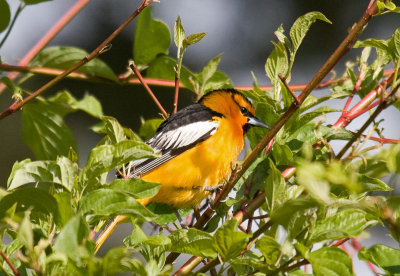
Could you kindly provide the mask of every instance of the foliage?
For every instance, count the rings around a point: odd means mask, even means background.
[[[366,137],[378,134],[380,143],[373,147],[366,147],[363,139],[358,139],[352,144],[351,152],[341,159],[336,157],[329,143],[334,141],[350,139],[355,135],[339,126],[326,125],[323,118],[325,113],[342,111],[328,107],[332,100],[357,94],[362,102],[364,97],[389,78],[384,70],[391,65],[398,69],[400,61],[400,28],[387,40],[372,38],[356,42],[355,47],[363,48],[361,58],[348,65],[345,74],[330,82],[331,94],[323,97],[308,96],[276,135],[274,145],[259,156],[235,185],[235,193],[219,205],[214,216],[203,227],[166,231],[176,219],[173,208],[153,203],[145,207],[137,199],[153,197],[161,186],[138,179],[118,179],[107,183],[107,176],[112,169],[126,175],[124,164],[134,160],[158,156],[142,139],[149,139],[163,120],[158,118],[143,122],[138,134],[120,124],[117,119],[104,115],[101,103],[91,94],[77,100],[67,89],[49,97],[39,97],[23,106],[22,113],[22,138],[35,155],[36,160],[15,161],[7,183],[7,190],[0,190],[1,250],[12,265],[0,262],[1,275],[13,275],[13,266],[22,275],[109,275],[128,271],[136,275],[169,275],[173,269],[168,254],[174,251],[210,260],[199,272],[206,273],[220,262],[220,272],[241,275],[307,275],[297,268],[304,264],[311,264],[314,275],[353,275],[352,259],[346,251],[337,247],[336,240],[357,238],[377,224],[387,227],[395,241],[400,242],[400,199],[381,178],[400,174],[400,143],[382,148],[385,140],[377,122]],[[171,40],[170,30],[162,21],[153,19],[149,7],[139,15],[133,47],[133,59],[145,77],[163,80],[174,80],[177,73],[182,84],[198,96],[215,89],[232,87],[231,80],[217,68],[222,57],[217,56],[208,62],[201,72],[195,73],[181,63],[187,46],[200,42],[205,33],[186,36],[179,16],[175,24],[173,40],[178,50],[176,57],[167,55]],[[254,89],[242,92],[253,100],[258,116],[272,126],[285,115],[294,100],[287,85],[297,52],[309,29],[316,20],[330,22],[321,12],[310,12],[297,19],[286,36],[282,25],[276,31],[277,41],[265,64],[266,74],[274,88],[266,91],[259,87],[255,78]],[[132,234],[124,239],[124,247],[111,248],[102,258],[95,254],[93,235],[116,215],[127,215],[134,228]],[[75,138],[64,117],[81,110],[98,121],[92,130],[104,136],[87,156],[78,156]],[[88,54],[84,51],[71,46],[45,47],[29,66],[67,69]],[[399,275],[400,250],[383,245],[374,245],[359,251],[358,258],[372,263],[389,275]],[[106,63],[97,58],[78,69],[80,73],[116,84],[124,84]],[[0,78],[17,100],[26,97],[23,87],[28,76],[15,82],[6,77]],[[0,31],[6,31],[12,20],[7,1],[0,0]],[[390,82],[385,83],[388,104],[394,103],[393,97],[399,85],[397,73],[393,73]],[[253,129],[246,136],[253,149],[266,134],[263,130]],[[159,223],[160,235],[149,236],[140,229],[144,222]],[[378,1],[379,14],[400,11],[392,1]],[[246,217],[249,226],[246,230],[239,215],[257,205]],[[347,110],[340,115],[350,120],[359,115],[353,110]],[[179,210],[186,217],[192,210]],[[28,5],[43,1],[23,1]],[[285,174],[295,167],[295,175]],[[385,102],[376,96],[378,103]]]

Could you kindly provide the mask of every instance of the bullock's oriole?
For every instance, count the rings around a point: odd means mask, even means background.
[[[190,207],[198,204],[210,194],[211,188],[216,186],[229,175],[231,168],[231,163],[236,160],[244,145],[244,134],[252,126],[268,127],[263,121],[255,117],[255,110],[250,100],[238,91],[232,89],[212,91],[203,96],[198,102],[187,107],[172,115],[161,124],[152,138],[146,142],[162,157],[151,159],[134,160],[127,165],[128,171],[132,172],[131,177],[141,177],[143,180],[162,184],[160,191],[152,198],[137,200],[144,205],[153,202],[164,203],[176,208]],[[96,252],[119,223],[127,218],[121,215],[116,217],[96,241]]]

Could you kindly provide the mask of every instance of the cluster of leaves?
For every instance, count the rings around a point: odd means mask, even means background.
[[[352,154],[345,160],[336,160],[329,145],[330,141],[351,139],[353,133],[325,125],[321,117],[328,112],[340,112],[327,106],[330,100],[350,96],[357,79],[354,67],[356,63],[364,76],[359,94],[361,98],[382,81],[384,68],[391,63],[398,67],[400,58],[400,28],[387,40],[370,39],[357,43],[356,47],[364,47],[362,58],[347,68],[345,75],[333,83],[331,95],[318,98],[310,95],[277,135],[270,154],[263,154],[255,161],[235,187],[236,192],[225,202],[220,205],[215,215],[203,229],[178,229],[168,234],[147,236],[140,227],[146,220],[163,226],[177,219],[172,209],[167,206],[153,203],[144,208],[136,199],[153,197],[158,191],[160,184],[145,182],[139,179],[117,179],[108,184],[107,176],[111,170],[120,168],[129,161],[157,156],[141,138],[147,139],[153,135],[161,119],[146,120],[137,134],[121,125],[115,118],[104,116],[101,105],[95,97],[88,95],[78,100],[67,91],[60,91],[55,96],[38,99],[25,105],[22,111],[22,137],[38,160],[15,161],[7,184],[7,190],[0,189],[0,238],[11,242],[1,244],[0,249],[22,275],[109,275],[126,271],[139,275],[169,275],[173,268],[165,262],[168,252],[183,253],[203,258],[219,260],[222,264],[220,271],[239,275],[288,273],[292,275],[306,275],[294,265],[299,260],[305,260],[312,265],[314,275],[353,275],[351,257],[344,251],[332,245],[335,240],[356,237],[377,224],[387,225],[395,241],[400,242],[400,198],[394,195],[382,196],[373,192],[391,192],[391,188],[379,179],[387,174],[400,174],[400,144],[370,154],[361,147],[354,147]],[[233,86],[224,73],[216,70],[221,57],[213,58],[200,73],[194,73],[182,64],[183,54],[188,46],[199,41],[204,33],[186,36],[179,17],[174,27],[174,41],[178,50],[176,59],[167,54],[172,39],[168,27],[162,22],[151,17],[151,11],[148,7],[139,15],[133,48],[133,57],[139,69],[149,78],[174,80],[177,72],[184,86],[198,95],[214,89]],[[275,33],[278,40],[265,65],[267,75],[274,87],[273,92],[261,90],[255,81],[254,90],[242,92],[253,99],[259,117],[272,126],[294,100],[278,74],[289,80],[296,53],[308,30],[316,20],[330,21],[318,11],[300,17],[293,25],[287,38],[281,25]],[[100,121],[91,130],[105,135],[91,151],[84,166],[79,168],[76,142],[64,119],[69,113],[82,111]],[[127,215],[134,227],[133,233],[124,239],[125,246],[112,248],[101,258],[94,253],[93,233],[116,215]],[[30,65],[35,66],[66,69],[87,54],[81,49],[63,46],[44,49]],[[371,262],[390,275],[399,274],[400,250],[383,245],[360,249],[359,258]],[[230,212],[236,213],[261,192],[265,192],[264,202],[251,219],[252,225],[246,233],[240,230],[237,221],[229,216]],[[97,58],[78,71],[117,83],[121,82],[109,66]],[[246,135],[253,148],[264,135],[265,130],[253,129]],[[15,84],[5,77],[1,80],[14,91],[14,97],[22,97],[23,80]],[[281,173],[290,166],[296,167],[296,175],[286,180]],[[1,274],[12,275],[11,267],[5,261],[0,264]],[[379,2],[381,11],[399,11],[397,7]],[[369,64],[371,46],[376,50],[376,58]],[[6,29],[8,23],[0,22],[0,31]],[[318,149],[311,146],[319,141],[324,141]],[[181,215],[187,215],[189,210],[180,210]],[[7,2],[0,0],[0,10]],[[140,261],[136,254],[141,254],[145,261]],[[399,82],[394,78],[393,87]]]

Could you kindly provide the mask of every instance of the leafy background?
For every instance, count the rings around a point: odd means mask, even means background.
[[[177,13],[181,15],[187,33],[208,32],[202,42],[190,48],[186,53],[184,63],[195,71],[200,71],[207,61],[222,53],[219,69],[225,72],[236,85],[252,84],[250,71],[254,71],[261,84],[268,82],[264,72],[264,61],[272,49],[273,31],[282,23],[287,29],[297,17],[309,11],[318,10],[325,14],[334,24],[314,24],[299,52],[292,75],[292,83],[303,83],[309,80],[326,58],[344,36],[365,5],[365,1],[263,1],[208,1],[168,0],[154,6],[154,17],[162,19],[172,29]],[[152,118],[159,112],[149,99],[141,86],[119,86],[64,80],[51,90],[58,91],[67,87],[79,99],[87,91],[96,96],[103,104],[104,113],[117,118],[123,124],[137,130],[140,123],[139,117]],[[114,2],[104,1],[94,1],[64,30],[52,41],[50,45],[73,45],[90,51],[122,21],[135,6],[136,2],[119,0]],[[50,22],[56,21],[74,1],[68,0],[57,0],[30,7],[25,10],[8,41],[2,49],[2,58],[5,62],[14,63],[22,56],[48,27]],[[20,130],[21,113],[17,113],[2,122],[0,141],[0,183],[5,184],[14,160],[22,160],[32,155],[20,138]],[[113,49],[100,58],[105,61],[118,73],[125,71],[127,61],[132,55],[134,23],[113,41]],[[69,115],[66,120],[77,139],[80,156],[87,156],[90,149],[103,137],[87,130],[95,121],[83,113]],[[361,38],[373,37],[388,38],[398,26],[389,18],[396,15],[386,15],[382,18],[377,18]],[[387,110],[384,125],[387,137],[400,137],[400,128],[396,125],[400,118],[399,113]],[[156,88],[156,93],[165,106],[171,109],[172,89]],[[179,106],[184,106],[193,100],[192,93],[182,91]],[[35,77],[29,81],[32,87],[38,87],[38,83],[44,83],[49,79],[45,77]],[[4,109],[6,101],[2,99],[5,95],[0,95],[0,110]],[[357,120],[351,124],[350,129],[357,129]],[[343,62],[336,68],[340,74],[343,69]],[[337,108],[342,108],[343,103],[339,102]],[[169,52],[175,53],[174,45]],[[328,121],[336,119],[328,116]],[[126,236],[131,232],[127,229]],[[314,93],[325,93],[318,91]]]

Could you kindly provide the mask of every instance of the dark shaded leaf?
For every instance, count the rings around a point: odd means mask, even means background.
[[[136,198],[151,198],[157,194],[162,184],[156,183],[146,182],[141,179],[135,178],[131,178],[129,179],[117,179],[113,181],[110,185],[110,189],[124,193],[126,193]]]
[[[154,136],[154,135],[156,132],[156,131],[160,125],[160,124],[165,120],[156,118],[154,119],[150,119],[145,121],[140,127],[139,131],[139,135],[145,140],[147,140]]]
[[[51,215],[56,222],[59,223],[60,219],[57,202],[54,197],[45,191],[41,189],[32,187],[26,187],[17,189],[8,194],[1,198],[0,203],[0,218],[4,217],[6,211],[12,207],[16,203],[16,212],[21,212],[32,208],[32,214],[35,212],[39,212],[47,215]]]
[[[238,221],[234,219],[225,222],[221,227],[217,229],[216,233],[214,235],[214,247],[218,252],[218,253],[225,262],[237,256],[245,247],[250,237],[249,235],[244,233],[237,230],[238,225]]]
[[[64,121],[61,115],[54,112],[48,103],[39,103],[37,104],[25,104],[22,113],[22,136],[23,140],[33,152],[38,159],[50,160],[54,160],[57,156],[62,155],[67,156],[70,148],[72,147],[77,152],[77,146],[71,131]]]
[[[32,61],[31,66],[36,67],[46,67],[60,69],[64,70],[69,68],[87,56],[89,54],[84,50],[76,47],[68,46],[52,46],[44,49],[38,54],[36,58]],[[83,73],[107,79],[118,82],[118,78],[109,66],[98,58],[95,58],[78,69],[77,71]]]
[[[140,66],[141,65],[148,65],[160,54],[167,54],[171,42],[171,38],[170,34],[169,29],[162,21],[153,19],[151,15],[151,8],[149,7],[142,11],[138,17],[135,34],[133,49],[133,56],[136,64]]]
[[[4,31],[7,27],[10,21],[11,17],[11,13],[10,8],[6,0],[0,0],[0,32]]]

